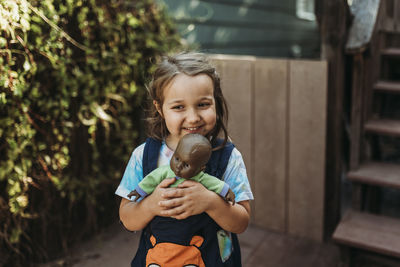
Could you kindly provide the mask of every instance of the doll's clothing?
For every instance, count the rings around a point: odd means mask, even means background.
[[[161,183],[164,179],[169,178],[175,177],[176,181],[169,187],[176,187],[187,179],[176,177],[169,165],[164,165],[154,170],[143,179],[138,185],[135,190],[138,192],[141,197],[145,197],[153,192],[157,185]],[[215,177],[205,173],[202,171],[195,176],[189,179],[200,183],[209,190],[214,192],[218,194],[223,197],[225,197],[229,189],[228,184],[221,180]]]

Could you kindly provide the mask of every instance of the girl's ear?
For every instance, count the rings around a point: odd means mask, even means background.
[[[153,100],[153,104],[155,107],[157,111],[160,115],[163,119],[163,116],[161,106],[156,100]]]

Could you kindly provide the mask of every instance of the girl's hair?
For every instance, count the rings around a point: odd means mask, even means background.
[[[221,147],[225,145],[228,139],[228,134],[226,126],[228,118],[228,112],[227,105],[222,93],[219,76],[214,66],[210,64],[208,59],[203,53],[189,52],[184,52],[171,56],[164,56],[157,66],[151,81],[148,86],[148,90],[150,97],[150,108],[147,120],[148,124],[148,132],[149,136],[162,141],[169,133],[164,120],[158,112],[152,102],[155,101],[162,107],[164,99],[163,90],[171,81],[175,76],[181,73],[190,76],[195,76],[201,74],[206,74],[212,79],[214,87],[214,95],[216,107],[216,123],[214,128],[206,136],[212,143],[216,141],[217,137],[222,130],[224,142]]]

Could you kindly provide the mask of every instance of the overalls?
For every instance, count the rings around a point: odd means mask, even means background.
[[[173,218],[157,216],[150,222],[142,232],[137,253],[131,263],[133,267],[154,266],[169,267],[200,266],[215,267],[224,266],[241,267],[241,259],[239,243],[236,234],[231,233],[232,248],[232,252],[229,251],[228,258],[221,259],[219,243],[217,235],[221,235],[224,231],[215,223],[215,221],[205,213],[194,215],[182,220],[178,220]],[[224,148],[213,151],[210,159],[206,166],[205,172],[218,178],[221,179],[225,171],[232,151],[235,146],[231,143],[227,143]],[[143,177],[156,168],[160,149],[162,143],[156,139],[148,138],[145,145],[143,155]],[[193,254],[198,254],[196,262],[191,262],[191,259],[186,260],[185,257],[197,257]],[[175,259],[170,259],[163,263],[157,262],[153,259],[161,260],[165,257]],[[177,248],[175,253],[164,253],[167,249]],[[216,147],[223,143],[219,138],[212,147]],[[178,251],[185,250],[189,251],[187,255]],[[179,264],[174,263],[179,260]]]

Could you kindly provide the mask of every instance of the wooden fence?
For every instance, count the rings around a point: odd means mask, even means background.
[[[211,57],[221,75],[223,91],[229,106],[230,116],[228,128],[233,142],[243,154],[255,199],[252,203],[252,223],[268,229],[320,241],[323,239],[324,209],[326,117],[327,111],[327,63],[322,61],[273,59],[239,56],[212,55]]]

